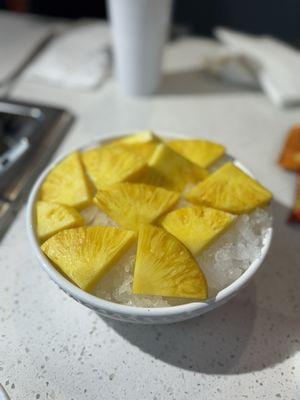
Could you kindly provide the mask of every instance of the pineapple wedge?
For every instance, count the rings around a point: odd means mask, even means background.
[[[142,224],[154,222],[158,217],[172,208],[179,201],[179,194],[162,188],[143,184],[125,183],[118,183],[106,189],[98,191],[94,199],[95,204],[115,221],[123,227],[129,229],[138,230]]]
[[[82,155],[83,163],[89,176],[98,190],[105,188],[115,183],[129,180],[137,177],[147,167],[147,161],[138,155],[131,152],[125,149],[124,146],[105,146],[85,151]]]
[[[127,250],[133,243],[135,239],[135,234],[133,232],[111,227],[98,227],[83,227],[65,230],[58,233],[46,241],[41,247],[42,251],[46,254],[49,259],[66,274],[68,278],[84,290],[91,291],[98,282],[108,271],[112,266]]]
[[[155,136],[153,132],[151,131],[141,131],[134,134],[123,137],[114,141],[110,143],[113,144],[131,144],[155,142],[159,142],[159,138]]]
[[[232,163],[230,161],[208,177],[205,181],[201,182],[187,193],[186,198],[190,201],[197,204],[201,204],[232,213],[237,214],[249,213],[256,208],[267,205],[272,200],[272,194],[255,180],[246,174]]]
[[[145,142],[147,143],[142,143],[122,144],[115,144],[112,146],[117,146],[122,148],[140,157],[141,157],[147,161],[149,161],[157,146],[157,143],[153,142]]]
[[[205,169],[200,167],[173,150],[168,146],[162,143],[158,145],[149,161],[149,166],[154,168],[160,172],[168,181],[172,182],[172,189],[181,192],[185,188],[188,183],[197,183],[207,177],[208,173]]]
[[[229,227],[236,217],[233,215],[226,212],[203,206],[199,206],[195,207],[188,207],[175,210],[167,214],[161,221],[161,225],[165,229],[179,240],[190,250],[192,254],[197,255],[214,240],[218,237]]]
[[[88,180],[86,176],[78,153],[76,152],[68,156],[55,167],[53,169],[46,178],[41,188],[39,199],[46,202],[57,203],[81,209],[88,205],[91,201],[92,197]]]
[[[173,140],[167,143],[174,150],[191,161],[203,168],[209,168],[225,154],[225,147],[219,144],[212,142],[204,140]]]
[[[148,161],[152,155],[159,142],[160,144],[160,139],[154,135],[151,131],[143,131],[132,135],[123,137],[123,138],[113,141],[108,146],[124,146],[125,150],[127,150],[147,160]]]
[[[133,289],[133,294],[152,295],[171,297],[188,298],[192,299],[203,300],[207,298],[207,283],[204,275],[193,257],[183,244],[176,239],[176,238],[160,228],[149,225],[145,225],[139,232],[137,254],[134,272]]]
[[[173,191],[174,187],[174,183],[170,180],[169,180],[156,169],[155,168],[148,165],[142,173],[137,178],[132,180],[132,182],[141,183],[143,183],[149,185],[161,187],[166,189],[169,190]]]
[[[78,227],[84,225],[85,221],[78,211],[71,207],[53,203],[50,203],[42,201],[38,201],[36,205],[36,222],[37,232],[38,238],[42,241],[46,240],[51,236],[64,229]]]

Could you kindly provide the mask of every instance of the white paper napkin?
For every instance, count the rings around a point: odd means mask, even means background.
[[[39,81],[61,87],[89,89],[99,85],[108,73],[110,64],[109,35],[107,27],[99,21],[96,22],[81,24],[54,39],[49,45],[24,73],[23,78],[29,80]]]
[[[51,35],[54,29],[56,29],[56,23],[46,23],[35,16],[29,15],[19,14],[1,10],[0,15],[0,52],[1,56],[0,69],[0,96],[5,96],[9,94],[13,86],[16,79],[30,60],[38,50],[46,41]]]
[[[232,58],[227,55],[233,64],[239,64],[241,71],[241,65],[244,63],[244,68],[242,68],[242,74],[237,74],[238,81],[245,79],[255,84],[255,79],[257,79],[262,88],[274,103],[280,106],[287,106],[300,104],[300,52],[277,39],[265,36],[255,36],[237,32],[223,28],[216,28],[215,33],[216,37],[230,50]],[[234,74],[227,61],[226,64],[229,71],[229,76],[234,80]],[[242,57],[243,63],[240,63]],[[235,62],[232,61],[235,57]]]

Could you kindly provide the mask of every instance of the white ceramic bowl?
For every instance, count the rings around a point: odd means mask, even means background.
[[[67,294],[80,303],[93,310],[101,316],[103,316],[127,322],[149,324],[173,323],[195,317],[207,312],[225,303],[240,291],[250,280],[261,265],[268,251],[271,241],[273,229],[269,228],[264,239],[260,257],[255,260],[241,276],[230,285],[218,293],[215,297],[211,298],[204,302],[195,302],[187,304],[169,307],[153,308],[145,308],[128,306],[107,301],[90,294],[80,289],[65,278],[51,263],[41,250],[35,230],[35,204],[37,200],[40,188],[46,176],[67,154],[56,160],[42,172],[32,189],[28,200],[26,216],[26,222],[28,234],[31,246],[35,255],[43,268],[51,279]],[[101,140],[92,142],[87,145],[73,150],[82,150],[100,145],[112,139],[111,135],[100,138]],[[250,175],[248,170],[238,161],[233,162]],[[174,137],[179,138],[179,135],[163,135],[169,138]]]
[[[1,384],[0,385],[0,400],[10,400],[10,399],[7,393]]]

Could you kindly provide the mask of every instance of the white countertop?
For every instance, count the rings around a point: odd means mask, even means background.
[[[31,83],[19,82],[12,95],[18,98],[45,102],[67,107],[77,115],[77,122],[58,152],[64,151],[107,133],[149,128],[159,131],[172,131],[198,137],[204,137],[224,143],[232,153],[250,168],[258,178],[274,192],[275,237],[267,259],[257,276],[245,290],[229,303],[210,313],[186,322],[167,326],[140,326],[105,320],[68,297],[49,280],[31,253],[25,230],[24,210],[20,212],[0,246],[0,380],[13,400],[49,399],[62,400],[124,399],[129,400],[205,399],[215,400],[268,399],[300,400],[300,289],[300,229],[286,225],[285,220],[293,199],[294,176],[280,169],[275,163],[286,132],[291,125],[300,122],[300,108],[281,110],[274,107],[263,94],[227,86],[211,79],[206,79],[197,72],[197,64],[203,55],[217,51],[217,47],[212,41],[197,39],[186,39],[169,45],[166,52],[165,75],[161,93],[149,99],[129,99],[122,96],[113,80],[107,81],[102,88],[93,92],[66,90]]]

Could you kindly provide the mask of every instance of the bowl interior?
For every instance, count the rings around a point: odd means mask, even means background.
[[[268,251],[271,241],[273,229],[269,228],[264,238],[260,256],[252,262],[245,272],[231,284],[217,293],[217,295],[201,302],[193,302],[181,305],[155,308],[149,308],[129,306],[112,302],[99,298],[80,289],[64,277],[50,262],[40,249],[39,241],[35,231],[35,204],[38,198],[39,190],[50,170],[69,154],[74,151],[82,151],[108,142],[113,139],[116,139],[129,133],[125,133],[121,135],[107,135],[98,140],[89,143],[83,146],[75,148],[57,159],[42,172],[32,189],[28,200],[26,214],[26,222],[28,234],[32,249],[44,270],[48,273],[49,277],[63,290],[78,301],[96,310],[104,310],[108,313],[114,313],[141,316],[170,316],[186,312],[191,313],[196,310],[200,311],[206,309],[214,308],[218,305],[223,303],[229,299],[247,283],[255,273],[260,266]],[[230,157],[236,165],[250,175],[252,175],[246,167],[238,161]],[[182,135],[170,134],[159,134],[164,138],[182,138]]]

